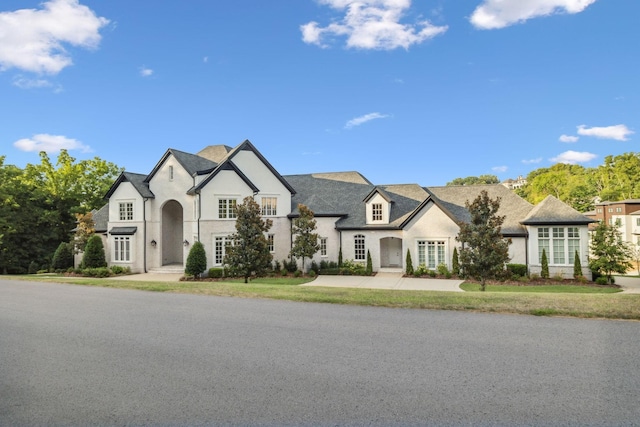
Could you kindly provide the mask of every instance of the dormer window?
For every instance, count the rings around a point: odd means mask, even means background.
[[[382,203],[373,203],[372,206],[372,220],[373,222],[382,221],[383,219],[383,212]]]

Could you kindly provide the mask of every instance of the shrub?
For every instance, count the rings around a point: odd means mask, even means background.
[[[367,254],[365,271],[365,275],[369,276],[373,274],[372,265],[372,260],[369,249],[368,251],[367,249]]]
[[[527,275],[527,265],[523,264],[507,264],[506,267],[508,272],[511,277],[526,277]]]
[[[216,268],[210,268],[208,271],[208,277],[211,278],[220,278],[224,277],[224,272],[225,272],[224,268],[218,268],[220,267]]]
[[[129,274],[130,272],[130,268],[128,267],[124,267],[116,265],[114,265],[110,267],[111,272],[116,275],[123,274]]]
[[[344,261],[340,270],[341,273],[347,275],[365,275],[365,267],[363,264],[350,260]]]
[[[329,268],[329,263],[327,261],[323,260],[320,263],[320,270],[326,269]]]
[[[405,274],[410,275],[414,274],[414,267],[413,269],[411,254],[409,249],[407,249],[406,261],[405,263],[406,265],[405,270]]]
[[[313,269],[309,271],[308,276],[314,278],[312,277],[316,277],[316,274],[315,269],[314,271]]]
[[[289,273],[293,273],[298,269],[297,265],[297,261],[295,257],[291,257],[290,261],[284,260],[283,261],[283,268],[285,268]]]
[[[338,267],[342,267],[343,265],[343,259],[342,250],[340,246],[339,250],[338,259]]]
[[[424,264],[420,264],[417,269],[414,270],[414,275],[418,277],[428,274],[429,270]]]
[[[433,278],[436,277],[436,271],[432,270],[428,270],[427,274],[431,277]]]
[[[459,257],[457,249],[457,247],[454,247],[452,258],[452,270],[453,274],[459,275],[460,273]]]
[[[206,252],[204,247],[200,241],[196,241],[192,246],[189,252],[186,263],[185,268],[185,274],[190,275],[195,277],[199,277],[206,269]]]
[[[531,281],[532,280],[536,280],[540,279],[540,275],[536,273],[532,273],[530,276]]]
[[[111,273],[109,269],[105,267],[98,267],[96,268],[87,268],[83,269],[83,274],[84,276],[101,278],[108,277],[112,274]]]
[[[296,270],[294,273],[294,277],[298,278],[299,277],[303,274],[302,273],[300,270]]]
[[[607,285],[608,283],[607,277],[604,276],[600,276],[596,278],[595,283],[599,285]]]
[[[98,268],[107,266],[102,238],[98,235],[94,234],[88,240],[85,247],[85,250],[82,261],[82,267],[86,269],[89,268]]]
[[[543,247],[541,258],[541,276],[544,280],[549,278],[549,272],[548,261],[546,253],[546,251]]]
[[[450,273],[447,266],[443,263],[441,263],[437,265],[436,270],[437,274],[445,276]]]
[[[283,268],[280,273],[282,275],[280,276],[286,277],[288,274],[288,270],[284,268]]]
[[[47,270],[49,269],[40,269],[42,270],[37,270],[36,274],[42,274],[50,272]]]
[[[577,278],[582,276],[582,270],[581,263],[578,251],[576,249],[574,259],[574,273],[573,271],[574,278]]]
[[[51,267],[55,270],[65,270],[70,267],[73,267],[74,262],[73,257],[73,250],[72,245],[68,243],[63,242],[60,243],[53,256],[52,263]]]
[[[320,270],[320,269],[319,265],[314,261],[311,262],[310,272],[313,271],[314,273],[314,277]]]
[[[274,260],[273,269],[275,272],[279,272],[282,268],[280,262],[278,260]]]
[[[37,274],[38,272],[38,263],[34,261],[31,261],[28,268],[28,274]]]

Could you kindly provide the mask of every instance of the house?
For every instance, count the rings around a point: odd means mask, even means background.
[[[235,205],[250,195],[260,204],[263,216],[272,220],[273,225],[266,236],[275,261],[288,258],[292,243],[291,226],[298,213],[297,204],[305,204],[315,213],[321,249],[314,257],[315,261],[337,261],[340,250],[344,259],[365,262],[368,251],[371,255],[374,271],[387,268],[404,269],[406,252],[411,253],[414,264],[434,268],[441,263],[451,267],[453,250],[460,245],[456,240],[460,224],[471,219],[464,203],[473,201],[483,189],[493,198],[501,197],[500,215],[506,215],[502,233],[513,241],[510,247],[511,263],[527,264],[531,273],[541,272],[540,255],[546,249],[551,275],[572,276],[576,250],[583,265],[587,265],[588,243],[587,226],[593,221],[551,196],[535,207],[502,185],[425,187],[415,184],[374,185],[358,172],[319,173],[282,176],[248,140],[233,148],[222,145],[208,147],[194,155],[173,149],[168,149],[148,175],[123,172],[108,191],[108,220],[106,238],[109,264],[127,266],[136,273],[173,266],[181,272],[191,244],[200,240],[206,249],[209,267],[222,266],[229,235],[235,232]],[[583,268],[584,275],[590,277],[589,269]]]
[[[501,184],[507,188],[511,190],[515,190],[524,187],[527,183],[527,179],[522,176],[518,176],[518,178],[514,180],[510,178],[502,182]]]
[[[634,246],[640,245],[640,199],[628,199],[619,201],[605,201],[596,203],[595,210],[584,214],[598,222],[602,222],[616,226],[621,235],[623,241],[627,242]]]

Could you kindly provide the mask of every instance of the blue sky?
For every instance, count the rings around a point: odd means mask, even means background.
[[[168,147],[194,153],[210,144],[235,145],[248,138],[282,174],[358,170],[376,184],[399,183],[442,185],[457,177],[495,173],[503,181],[558,162],[576,163],[589,167],[601,164],[604,156],[637,151],[640,134],[640,0],[248,0],[222,1],[70,0],[3,0],[0,6],[0,155],[19,167],[39,162],[38,151],[45,150],[54,158],[62,147],[78,159],[101,157],[133,172],[148,173]]]

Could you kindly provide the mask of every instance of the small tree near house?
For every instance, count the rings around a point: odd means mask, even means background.
[[[460,275],[460,268],[458,251],[456,247],[454,247],[452,258],[452,273],[456,275]]]
[[[576,249],[574,257],[574,270],[573,275],[575,279],[579,278],[583,276],[582,271],[581,261],[580,260],[579,253]]]
[[[366,266],[365,270],[365,274],[368,275],[368,276],[373,274],[372,258],[371,257],[370,252],[368,249],[367,251]]]
[[[298,204],[299,216],[293,220],[292,228],[292,232],[295,236],[291,252],[292,256],[298,257],[302,259],[302,271],[306,273],[306,268],[305,263],[306,259],[311,258],[320,250],[319,237],[315,232],[316,228],[316,222],[313,211],[303,204]]]
[[[74,262],[73,257],[73,249],[71,244],[62,241],[58,247],[55,252],[53,257],[51,266],[53,270],[65,270],[73,266]]]
[[[462,247],[460,251],[460,265],[465,274],[476,279],[480,280],[481,290],[485,292],[487,279],[499,277],[504,273],[505,265],[509,260],[508,249],[511,242],[502,236],[501,229],[505,217],[497,215],[500,204],[500,197],[495,200],[490,199],[487,193],[484,189],[472,203],[466,202],[466,207],[471,216],[471,222],[460,225],[460,230],[456,240],[462,243]]]
[[[107,266],[102,238],[99,235],[93,234],[87,241],[84,252],[82,262],[82,268],[98,268]]]
[[[207,265],[205,248],[201,242],[196,241],[192,246],[189,252],[186,263],[185,268],[185,274],[190,276],[199,277],[206,269]]]
[[[547,251],[543,248],[541,256],[541,277],[544,279],[548,279],[550,275],[549,272],[548,260],[546,252]]]
[[[272,227],[272,220],[262,220],[260,207],[252,197],[245,197],[242,204],[236,205],[236,233],[230,236],[232,244],[227,247],[224,262],[229,268],[231,274],[243,277],[245,284],[252,275],[263,276],[271,267],[272,256],[269,250],[268,242],[265,233]]]
[[[406,262],[405,270],[405,274],[411,276],[414,274],[414,270],[412,262],[411,254],[409,249],[407,249]]]
[[[590,246],[591,255],[589,263],[590,269],[599,273],[607,277],[607,283],[613,283],[613,273],[625,274],[632,266],[631,261],[632,255],[627,242],[623,241],[621,234],[616,227],[607,224],[602,221],[596,228],[592,234]]]

